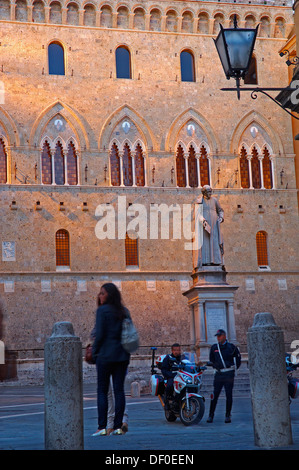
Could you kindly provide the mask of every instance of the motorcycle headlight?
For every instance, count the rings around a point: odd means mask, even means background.
[[[192,384],[192,379],[188,376],[184,374],[182,374],[182,377],[187,384]]]

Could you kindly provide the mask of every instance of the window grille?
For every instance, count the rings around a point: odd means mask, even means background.
[[[70,266],[70,253],[69,238],[69,234],[66,230],[62,229],[56,232],[56,266]]]

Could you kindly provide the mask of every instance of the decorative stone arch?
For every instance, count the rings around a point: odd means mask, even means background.
[[[165,17],[169,12],[174,11],[176,13],[177,17],[181,16],[180,13],[180,12],[176,7],[172,6],[169,6],[165,8],[164,11]]]
[[[25,144],[23,137],[20,137],[19,133],[15,124],[13,120],[7,111],[1,106],[0,107],[0,122],[3,127],[3,128],[6,133],[6,139],[8,147],[12,147],[14,146],[18,147]]]
[[[273,153],[276,154],[280,153],[283,154],[284,150],[282,142],[277,132],[273,129],[268,120],[259,113],[253,110],[251,111],[241,119],[235,128],[231,137],[228,142],[230,141],[230,147],[226,150],[232,154],[241,148],[240,143],[241,137],[246,128],[251,124],[256,123],[260,125],[268,135],[271,141],[273,148]]]
[[[58,113],[65,118],[65,119],[70,125],[74,129],[75,135],[75,139],[80,143],[80,147],[85,149],[89,149],[90,145],[88,135],[84,126],[76,111],[61,102],[57,100],[42,111],[38,117],[33,125],[30,135],[29,140],[29,144],[32,146],[39,146],[41,139],[43,131],[51,119],[53,119]]]
[[[271,146],[267,143],[266,143],[262,146],[261,151],[263,153],[265,149],[269,152],[270,155],[273,155],[273,150]]]
[[[89,5],[93,6],[95,9],[95,11],[99,11],[97,3],[93,0],[84,0],[82,3],[82,9],[84,10],[85,7]]]
[[[146,153],[146,148],[143,141],[139,139],[138,139],[136,140],[135,140],[132,146],[132,150],[136,150],[137,146],[140,145],[143,153],[145,157]]]
[[[193,147],[197,155],[200,151],[200,145],[198,148],[198,145],[193,141],[195,140],[192,140],[187,144],[186,149],[187,153],[189,153],[190,147]]]
[[[247,155],[250,155],[251,151],[250,147],[248,147],[247,143],[246,143],[242,141],[240,145],[239,146],[238,150],[239,152],[237,153],[240,153],[240,151],[243,147],[245,150]]]
[[[134,124],[138,130],[146,146],[146,149],[158,150],[154,135],[144,119],[135,111],[127,105],[124,105],[116,110],[107,118],[102,127],[98,142],[98,147],[101,152],[110,145],[110,137],[113,130],[123,119],[127,118],[131,120]]]
[[[188,13],[192,14],[193,18],[193,20],[196,16],[196,15],[195,11],[191,8],[186,6],[187,7],[184,7],[181,11],[181,15],[182,17],[184,13]]]
[[[184,152],[184,154],[187,154],[188,153],[188,149],[189,149],[185,144],[185,143],[180,140],[180,141],[177,142],[175,146],[175,152],[177,152],[178,148],[181,146]]]
[[[250,147],[250,149],[249,153],[252,154],[253,149],[255,148],[259,156],[260,154],[261,156],[261,149],[259,145],[255,142],[253,142]]]
[[[210,155],[211,152],[209,144],[204,140],[200,142],[199,147],[199,153],[202,147],[204,147],[206,149],[207,155]]]
[[[173,121],[167,134],[165,140],[165,149],[162,150],[176,149],[176,145],[177,137],[182,127],[186,125],[189,120],[193,120],[204,130],[206,135],[208,139],[208,146],[212,153],[216,153],[216,149],[221,150],[220,142],[217,139],[213,129],[209,122],[202,115],[192,108],[190,108],[181,114]]]
[[[212,18],[211,12],[208,10],[202,8],[200,9],[199,9],[197,13],[197,18],[200,14],[204,14],[208,16],[206,17],[210,18],[208,19]]]

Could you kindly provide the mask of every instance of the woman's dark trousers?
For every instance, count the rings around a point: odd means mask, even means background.
[[[124,382],[129,361],[115,362],[102,362],[99,358],[97,362],[98,386],[97,390],[98,394],[98,429],[103,429],[107,427],[108,397],[108,390],[110,382],[110,376],[112,376],[113,388],[115,402],[115,406],[114,429],[119,429],[122,425],[123,416],[125,408],[125,401]]]

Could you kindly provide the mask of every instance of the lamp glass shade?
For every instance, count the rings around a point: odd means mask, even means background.
[[[257,33],[257,29],[232,28],[224,29],[221,24],[221,29],[215,41],[215,43],[223,68],[227,78],[231,77],[242,76],[248,71],[251,59]]]

